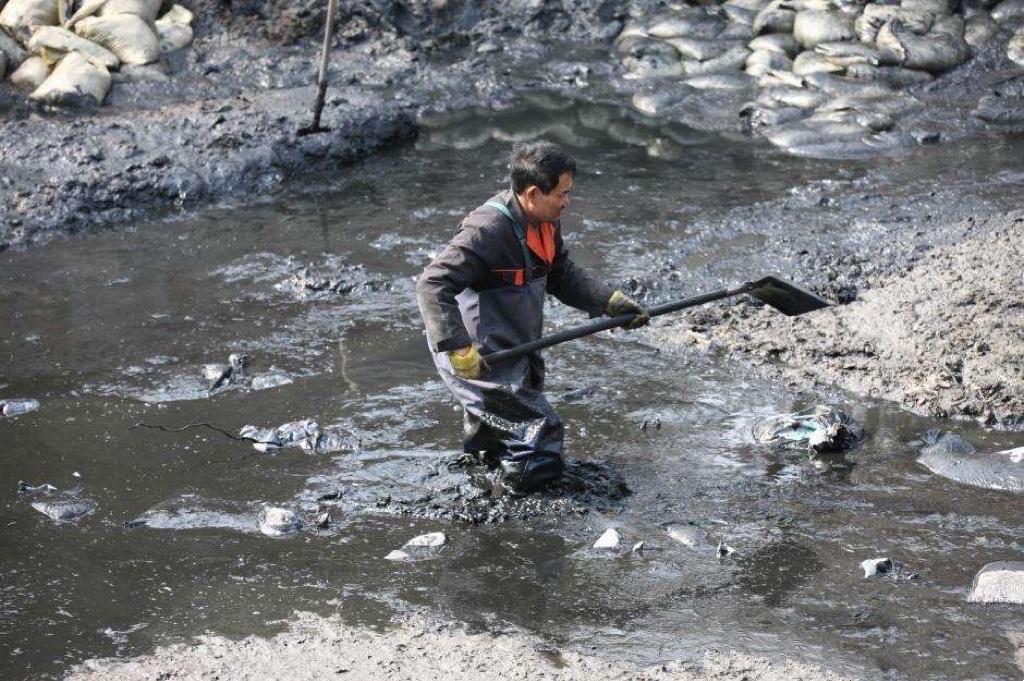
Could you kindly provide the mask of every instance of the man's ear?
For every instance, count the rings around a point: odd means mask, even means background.
[[[537,185],[531,185],[523,192],[523,196],[531,202],[531,203],[535,201],[540,190]]]

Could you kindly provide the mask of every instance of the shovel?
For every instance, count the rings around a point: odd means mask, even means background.
[[[327,88],[327,76],[330,47],[332,39],[337,4],[337,0],[328,0],[328,4],[324,40],[318,74],[317,91],[313,109],[313,123],[309,126],[301,128],[296,132],[299,137],[317,133],[329,132],[330,129],[319,125]]]
[[[796,316],[827,307],[829,303],[815,294],[774,276],[767,276],[756,281],[687,298],[653,307],[647,310],[651,318],[742,294],[748,294],[789,316]],[[483,359],[487,365],[521,356],[531,352],[602,331],[619,327],[631,321],[637,315],[626,314],[575,327],[537,340],[506,349],[484,354]]]

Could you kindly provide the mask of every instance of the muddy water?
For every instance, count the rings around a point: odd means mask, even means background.
[[[656,298],[678,290],[701,290],[772,266],[800,279],[793,241],[820,239],[875,248],[897,221],[879,220],[857,233],[835,215],[855,214],[864,195],[891,197],[892,215],[927,208],[946,215],[1004,207],[1021,142],[993,137],[869,166],[787,158],[768,148],[638,119],[618,109],[540,99],[517,111],[433,121],[416,144],[308,186],[300,193],[203,213],[196,217],[70,239],[28,252],[0,254],[0,396],[39,398],[40,411],[0,422],[0,573],[0,677],[59,677],[69,664],[89,657],[132,654],[208,631],[234,636],[275,631],[295,609],[340,614],[349,621],[383,627],[394,613],[420,607],[484,628],[521,625],[560,645],[647,663],[689,656],[706,645],[802,659],[855,675],[924,679],[1019,677],[1007,635],[1024,627],[1019,609],[967,605],[964,590],[983,563],[1018,558],[1023,540],[1016,496],[962,487],[917,466],[914,439],[936,424],[873,401],[832,393],[796,393],[741,364],[713,356],[659,353],[638,335],[606,334],[549,351],[550,391],[568,424],[568,449],[575,458],[604,460],[621,472],[633,495],[588,515],[557,514],[487,525],[425,520],[363,510],[336,514],[329,528],[277,539],[258,534],[253,520],[263,502],[307,511],[326,484],[345,494],[397,485],[415,486],[425,465],[458,449],[459,415],[431,369],[412,296],[412,280],[464,212],[504,185],[507,143],[540,134],[571,144],[581,160],[578,196],[565,225],[578,260]],[[817,461],[756,446],[749,433],[757,418],[824,401],[844,407],[867,426],[869,440],[846,458]],[[269,427],[308,417],[347,435],[347,450],[314,456],[292,447],[270,456],[207,429],[170,433],[131,427],[138,422],[177,426],[205,421],[235,433],[245,424]],[[100,509],[75,523],[57,524],[33,510],[15,494],[17,480],[81,489]],[[229,390],[207,397],[198,378],[205,362],[224,362],[231,351],[251,356],[251,375],[287,375],[293,382],[266,390]],[[446,531],[451,543],[436,560],[400,565],[381,558],[417,533]],[[300,295],[282,286],[304,264],[343,275],[354,287],[349,293]],[[743,221],[745,206],[808,196],[802,219],[766,227]],[[675,543],[664,531],[672,523],[693,523],[737,550],[725,559]],[[859,561],[887,555],[921,575],[914,581],[862,580]],[[628,545],[644,540],[647,551],[608,556],[587,549],[607,527],[617,527]],[[173,514],[172,529],[121,526],[153,508],[204,509],[205,514]],[[1004,448],[1021,442],[964,426],[975,445]],[[549,329],[579,323],[583,315],[552,304]]]

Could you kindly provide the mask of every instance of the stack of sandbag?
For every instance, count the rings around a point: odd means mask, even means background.
[[[14,86],[31,91],[30,98],[45,103],[62,105],[101,104],[109,91],[112,80],[111,74],[157,63],[162,55],[183,48],[192,42],[192,13],[178,4],[160,15],[164,0],[7,0],[6,4],[0,0],[0,78],[7,74]]]
[[[921,105],[901,90],[927,82],[970,59],[972,51],[1002,36],[1001,27],[1019,31],[1024,24],[1024,0],[1003,0],[989,12],[980,5],[967,7],[954,0],[729,0],[719,5],[670,8],[627,24],[615,44],[630,78],[678,78],[684,90],[722,88],[728,84],[760,90],[760,95],[741,110],[749,130],[763,133],[773,142],[787,146],[818,146],[847,140],[877,146],[897,143],[931,141],[934,137],[917,130],[909,136],[891,133],[901,116]],[[1010,59],[1024,59],[1024,37],[1018,32],[1008,45]],[[644,109],[650,109],[651,93],[638,94]]]

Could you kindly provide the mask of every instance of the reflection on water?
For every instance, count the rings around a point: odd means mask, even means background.
[[[549,350],[551,392],[567,424],[570,456],[603,461],[620,472],[633,495],[586,515],[554,514],[484,526],[366,512],[387,479],[413,499],[449,480],[432,464],[458,447],[460,418],[432,370],[412,294],[412,279],[453,230],[460,216],[504,185],[509,141],[545,135],[571,145],[581,159],[577,198],[564,227],[578,260],[620,283],[634,278],[656,297],[716,288],[720,281],[770,267],[806,281],[816,276],[778,244],[809,237],[850,244],[861,230],[899,230],[899,222],[870,221],[865,196],[921,197],[939,175],[963,203],[996,208],[1011,202],[1004,168],[1021,152],[1018,141],[997,139],[888,161],[884,168],[788,158],[771,149],[684,129],[611,107],[549,100],[505,113],[465,112],[455,119],[430,121],[416,146],[376,158],[294,198],[206,212],[190,219],[71,239],[24,253],[0,253],[0,396],[37,398],[40,410],[0,422],[0,499],[8,518],[0,529],[0,673],[6,678],[60,673],[71,662],[95,655],[131,654],[207,630],[233,635],[270,632],[295,609],[340,613],[350,621],[377,626],[396,610],[422,605],[482,628],[512,623],[537,631],[562,648],[583,645],[639,663],[685,656],[702,645],[803,658],[839,669],[894,669],[914,679],[1006,677],[1014,673],[1008,632],[1016,625],[1011,609],[967,607],[961,591],[984,562],[1014,557],[1024,542],[1012,496],[936,478],[917,465],[913,440],[934,423],[864,400],[834,395],[830,401],[864,423],[870,437],[847,457],[819,460],[754,444],[750,430],[761,417],[812,407],[823,395],[795,394],[743,364],[712,355],[659,353],[623,333],[605,334]],[[204,428],[170,433],[131,427],[139,421],[175,426],[207,422],[236,434],[246,423],[269,427],[307,419],[346,437],[355,451],[327,454],[285,447],[269,455]],[[138,398],[198,382],[204,364],[223,361],[233,351],[250,355],[250,376],[283,375],[292,381],[255,391],[245,386],[196,399],[150,403]],[[18,500],[13,480],[80,489],[99,509],[74,523],[55,523]],[[253,529],[263,503],[312,513],[329,494],[336,494],[331,527],[271,540]],[[414,535],[441,530],[451,543],[437,560],[397,565],[382,558]],[[737,550],[721,560],[670,539],[667,524],[695,523]],[[885,554],[923,575],[913,583],[862,581],[859,561]],[[645,551],[596,559],[585,550],[609,526]],[[788,223],[758,224],[747,206],[793,205]],[[552,303],[549,329],[580,323],[585,316]],[[976,444],[1001,448],[1018,445],[1004,436],[969,432]],[[305,267],[312,287],[281,287]],[[121,523],[142,516],[152,527],[124,528]]]

